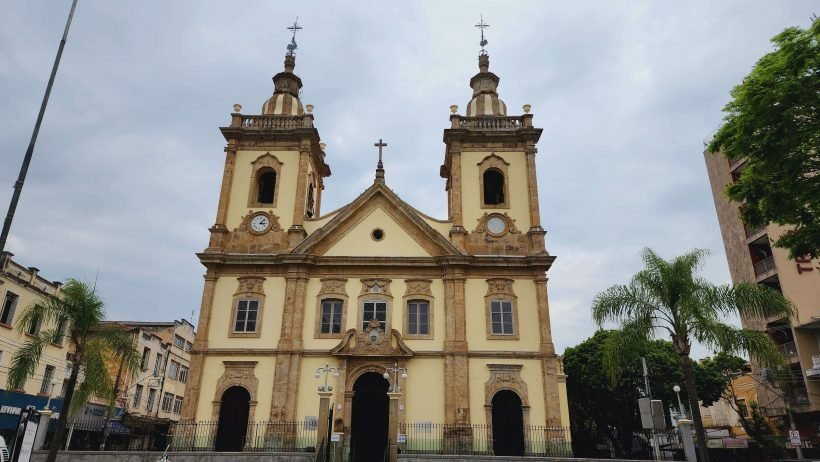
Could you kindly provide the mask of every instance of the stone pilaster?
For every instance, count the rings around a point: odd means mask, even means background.
[[[218,205],[216,220],[216,225],[226,226],[225,222],[231,193],[231,187],[233,179],[236,161],[237,151],[235,143],[232,139],[225,149],[226,157]]]
[[[450,424],[470,423],[469,395],[469,374],[468,347],[466,339],[465,280],[465,275],[463,269],[459,267],[448,267],[444,278],[445,292],[445,340],[444,344],[445,408],[445,423]]]
[[[401,397],[401,393],[392,392],[388,392],[389,402],[388,436],[388,460],[391,462],[396,462],[398,454],[398,445],[397,441],[398,429],[398,409],[399,401]]]
[[[273,391],[270,420],[275,421],[294,421],[296,417],[296,406],[298,394],[298,384],[301,368],[303,321],[308,275],[306,269],[295,265],[287,271],[286,278],[285,299],[282,316],[282,324],[274,375]]]
[[[204,370],[205,352],[208,347],[208,340],[215,285],[218,277],[210,270],[206,273],[196,337],[191,355],[189,380],[186,385],[186,392],[181,416],[181,420],[195,420]]]
[[[307,235],[303,227],[305,213],[304,209],[306,199],[308,166],[310,161],[311,147],[309,141],[303,141],[300,146],[300,151],[297,182],[292,226],[288,229],[289,245],[292,248],[299,244]]]

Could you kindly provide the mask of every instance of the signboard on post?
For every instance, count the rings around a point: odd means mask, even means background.
[[[801,444],[801,440],[800,436],[799,431],[795,430],[790,430],[788,433],[790,443],[795,446],[800,446]]]
[[[665,418],[663,408],[662,400],[651,400],[648,398],[642,398],[638,400],[641,419],[643,429],[665,430],[666,426]]]

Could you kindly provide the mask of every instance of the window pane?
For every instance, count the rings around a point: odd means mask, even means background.
[[[502,322],[501,321],[501,313],[493,311],[491,315],[491,320],[493,324]]]
[[[238,303],[238,312],[239,310],[243,311],[247,310],[248,305],[248,301],[246,300],[240,300]]]
[[[501,323],[499,322],[494,322],[496,321],[492,322],[492,333],[495,334],[499,334],[503,333],[502,330]]]
[[[419,322],[418,320],[419,328],[419,334],[425,335],[429,334],[429,306],[427,303],[419,304]]]
[[[416,317],[414,316],[410,316],[408,320],[408,334],[417,334],[417,324]]]
[[[244,321],[240,319],[238,318],[236,321],[234,331],[239,332],[245,331],[244,330]]]
[[[254,320],[251,320],[247,321],[245,329],[246,332],[253,332],[255,331],[256,321]]]

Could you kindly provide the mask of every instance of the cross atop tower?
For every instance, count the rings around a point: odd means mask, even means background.
[[[293,56],[294,52],[297,48],[297,43],[295,42],[295,38],[297,31],[302,30],[302,28],[298,23],[298,17],[296,17],[295,22],[290,26],[286,28],[292,32],[292,38],[291,42],[287,47],[288,50],[287,55],[289,56]]]
[[[379,139],[378,143],[374,143],[374,146],[379,148],[378,149],[379,154],[376,172],[376,177],[375,182],[384,182],[384,171],[382,159],[382,148],[387,146],[387,143],[384,143],[382,139]]]
[[[485,46],[489,43],[484,36],[484,29],[485,29],[491,26],[483,21],[483,13],[480,17],[480,22],[474,26],[480,29],[481,36],[480,47],[481,45],[481,50],[480,54],[482,55],[486,54]]]

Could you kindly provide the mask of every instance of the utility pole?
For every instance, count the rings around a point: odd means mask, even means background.
[[[646,365],[645,357],[641,357],[644,380],[645,384],[646,394],[649,399],[651,405],[652,396],[649,381],[647,363]],[[660,452],[659,447],[655,433],[655,428],[651,429],[651,434],[653,450],[653,455],[655,460],[660,460]],[[650,410],[652,409],[650,404]]]
[[[73,0],[62,38],[59,45],[57,53],[35,125],[19,174],[18,178],[14,185],[14,190],[9,207],[0,236],[0,255],[4,250],[22,189],[33,154],[34,148],[50,95],[67,38],[68,33],[77,3],[77,0]]]

